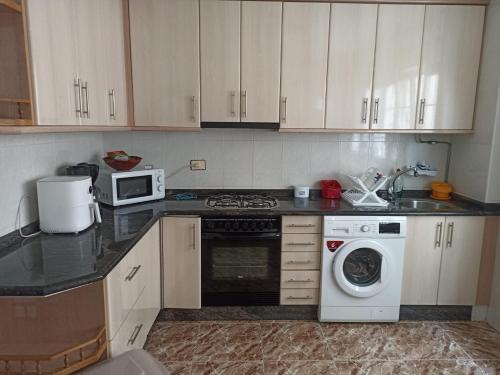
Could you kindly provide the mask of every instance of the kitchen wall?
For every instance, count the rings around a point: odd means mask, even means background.
[[[66,134],[54,135],[50,134],[36,135],[0,135],[0,182],[2,186],[0,197],[0,236],[7,234],[15,229],[15,221],[19,200],[25,193],[35,198],[33,203],[27,200],[23,203],[22,218],[22,226],[37,219],[36,200],[36,180],[43,177],[54,175],[61,169],[70,164],[90,160],[98,160],[103,151],[102,133],[88,134]]]
[[[405,188],[428,188],[432,180],[443,179],[446,156],[446,146],[419,144],[415,143],[413,135],[383,134],[286,134],[262,130],[230,130],[206,129],[199,133],[171,133],[145,132],[103,134],[105,150],[124,149],[133,154],[144,157],[145,163],[149,163],[166,170],[168,188],[287,188],[295,184],[318,185],[320,178],[338,178],[343,174],[359,174],[369,167],[374,166],[388,174],[396,167],[424,160],[441,170],[440,176],[435,178],[421,177],[408,177],[405,181]],[[207,163],[207,171],[189,171],[189,163],[190,159],[205,159]],[[434,135],[433,139],[448,139]]]
[[[500,91],[500,33],[500,0],[491,0],[487,11],[480,73],[473,135],[457,135],[453,137],[453,154],[450,181],[458,192],[466,196],[482,201],[493,203],[500,203]]]

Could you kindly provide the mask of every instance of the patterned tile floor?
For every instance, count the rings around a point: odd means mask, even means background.
[[[283,374],[324,374],[500,374],[500,333],[483,323],[465,322],[403,322],[396,324],[339,324],[304,321],[202,321],[198,322],[156,322],[150,334],[145,348],[169,368],[172,374],[232,374],[236,375]]]

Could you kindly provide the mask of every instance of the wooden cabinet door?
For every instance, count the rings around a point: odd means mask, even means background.
[[[35,116],[37,125],[80,125],[80,117],[77,111],[79,107],[79,90],[74,85],[78,78],[76,62],[76,32],[73,20],[74,10],[74,1],[60,0],[28,0],[27,5],[27,21],[31,58],[33,97],[35,104]]]
[[[201,121],[206,122],[240,122],[240,116],[240,1],[216,0],[202,0],[200,4],[200,25],[201,81]]]
[[[199,115],[200,105],[199,29],[199,0],[130,0],[130,23],[135,122],[135,126],[199,127]],[[216,62],[224,61],[221,56]]]
[[[376,129],[414,129],[415,127],[419,73],[425,5],[390,5],[379,5],[375,61],[374,84],[373,95],[371,128]]]
[[[485,8],[481,6],[459,6],[434,5],[426,6],[426,10],[420,79],[420,92],[418,104],[417,129],[472,129],[475,100],[481,50]]]
[[[330,28],[330,45],[326,113],[326,128],[339,129],[368,129],[370,121],[371,96],[375,49],[377,14],[378,5],[374,4],[343,4],[337,3],[332,5]]]
[[[326,84],[327,78],[329,24],[330,4],[322,3],[295,3],[287,2],[283,4],[282,49],[281,97],[281,128],[324,128]]]
[[[282,4],[278,2],[252,1],[242,1],[241,29],[241,122],[254,122],[279,123],[280,74],[281,50],[281,34]]]
[[[163,229],[163,291],[164,295],[163,308],[185,308],[196,309],[201,308],[201,219],[198,217],[164,217],[162,223]]]
[[[440,272],[441,258],[443,243],[443,237],[445,230],[445,217],[419,217],[413,216],[407,218],[407,235],[405,251],[405,257],[401,301],[401,305],[436,305],[437,301]]]
[[[102,39],[102,25],[100,17],[100,2],[103,0],[72,0],[75,4],[75,11],[74,16],[76,32],[77,62],[78,71],[82,81],[82,114],[81,125],[104,125],[108,122],[106,117],[108,99],[106,87],[106,72],[103,42]]]
[[[484,217],[447,217],[443,241],[443,251],[441,265],[441,271],[439,284],[438,305],[474,305],[476,300],[483,236],[485,221]]]
[[[124,30],[123,17],[123,2],[120,0],[107,0],[100,2],[100,20],[102,27],[102,46],[104,54],[104,59],[102,65],[105,69],[106,96],[105,107],[106,125],[119,126],[124,126],[128,125],[127,107],[127,94],[125,64]]]

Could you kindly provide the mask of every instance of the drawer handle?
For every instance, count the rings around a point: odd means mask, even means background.
[[[290,224],[286,226],[289,226],[287,227],[298,228],[309,228],[317,226],[314,224]]]
[[[141,324],[135,327],[133,332],[129,340],[128,341],[127,345],[133,345],[135,342],[139,334],[143,327],[143,324]]]
[[[132,270],[129,274],[125,279],[127,281],[131,281],[135,276],[140,269],[141,267],[141,265],[140,265],[132,268]]]
[[[302,280],[298,280],[297,278],[297,280],[292,278],[292,279],[287,280],[287,282],[291,282],[304,283],[312,282],[314,280],[307,278],[309,279]]]
[[[312,300],[313,298],[314,297],[308,296],[301,297],[293,296],[287,296],[287,299],[294,300]]]
[[[288,263],[286,264],[310,264],[311,262],[311,260],[301,261],[297,261],[291,260],[286,262]]]
[[[306,242],[302,243],[296,242],[290,242],[292,243],[288,243],[288,245],[293,246],[312,246],[316,244],[312,242]]]

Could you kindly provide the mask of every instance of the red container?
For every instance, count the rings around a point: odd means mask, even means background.
[[[136,166],[141,162],[142,158],[135,156],[130,156],[128,161],[117,160],[110,157],[107,157],[103,158],[104,162],[112,168],[118,171],[128,171],[130,170]]]
[[[330,199],[339,199],[341,196],[342,189],[340,184],[339,184],[337,180],[321,180],[320,182],[321,190],[321,194],[323,198]]]

